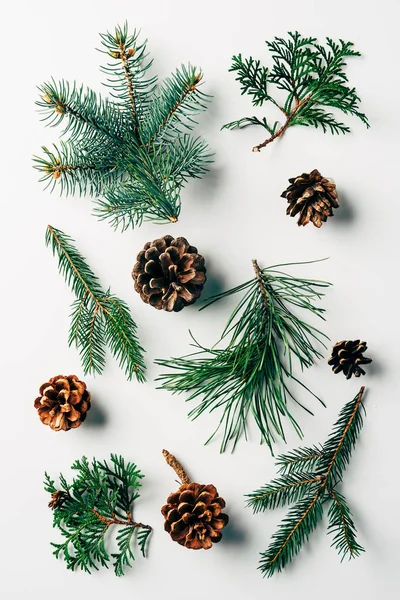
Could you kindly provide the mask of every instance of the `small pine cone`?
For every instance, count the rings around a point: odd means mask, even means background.
[[[299,226],[305,226],[311,221],[316,227],[320,228],[323,222],[326,222],[328,217],[333,215],[333,208],[339,208],[338,195],[336,189],[336,185],[328,179],[322,176],[318,170],[314,169],[310,174],[304,173],[298,177],[289,179],[290,185],[280,196],[286,198],[289,204],[286,214],[293,217],[299,214],[298,223]]]
[[[162,507],[161,511],[165,519],[164,529],[168,532],[173,540],[190,549],[210,549],[213,543],[219,542],[222,537],[222,530],[229,521],[228,515],[221,512],[225,506],[225,502],[219,495],[214,485],[204,485],[196,483],[187,483],[181,485],[179,489],[168,497],[167,504]]]
[[[206,270],[203,257],[197,252],[197,248],[191,246],[185,238],[179,237],[175,239],[169,234],[152,242],[147,242],[137,257],[137,261],[133,267],[132,276],[134,280],[134,286],[143,301],[158,309],[177,312],[196,301],[200,296],[206,280]]]
[[[361,366],[372,362],[371,358],[364,357],[363,354],[367,348],[366,342],[358,340],[349,340],[336,343],[332,351],[332,355],[328,362],[328,364],[332,366],[332,370],[336,373],[343,372],[347,379],[351,378],[353,374],[357,377],[361,375],[365,375],[365,371]]]
[[[78,379],[76,375],[59,375],[52,378],[41,386],[39,391],[40,396],[36,398],[34,405],[43,424],[48,425],[55,431],[66,430],[79,427],[82,422],[86,419],[87,412],[90,408],[90,394],[86,388],[86,384]]]
[[[50,502],[48,503],[48,507],[53,510],[62,506],[67,498],[68,496],[67,492],[58,490],[57,491],[52,493]]]

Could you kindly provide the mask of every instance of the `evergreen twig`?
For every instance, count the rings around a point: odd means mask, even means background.
[[[206,173],[212,158],[209,147],[203,140],[193,137],[191,131],[196,124],[196,116],[205,109],[210,98],[201,91],[203,72],[192,65],[182,66],[158,87],[157,77],[148,75],[152,62],[148,57],[145,41],[139,42],[139,32],[128,33],[127,23],[123,27],[117,26],[114,33],[101,34],[102,50],[108,61],[103,70],[107,78],[105,85],[111,90],[111,99],[104,99],[90,89],[63,81],[51,80],[40,87],[40,98],[37,103],[48,126],[64,125],[64,140],[52,150],[43,147],[44,155],[35,159],[35,167],[43,174],[42,179],[52,190],[57,185],[62,193],[69,194],[78,193],[98,196],[95,212],[100,218],[109,220],[114,227],[128,228],[140,225],[144,221],[177,222],[181,206],[180,193],[188,179],[200,177]]]
[[[98,570],[100,566],[108,567],[108,563],[112,560],[114,571],[117,576],[123,575],[125,567],[130,567],[135,559],[132,548],[135,541],[141,553],[145,556],[147,542],[152,530],[149,525],[133,521],[132,504],[138,499],[141,480],[144,476],[134,463],[126,463],[123,457],[111,454],[111,464],[94,459],[90,464],[86,457],[75,461],[71,468],[78,473],[69,485],[60,473],[60,490],[55,486],[55,482],[45,473],[44,489],[52,495],[49,506],[53,511],[53,526],[58,527],[65,540],[61,543],[52,543],[56,558],[63,556],[69,570],[81,569],[91,574],[91,569]],[[108,531],[117,528],[116,537],[117,550],[110,555],[106,548],[105,541]]]
[[[283,125],[278,122],[269,123],[265,117],[261,119],[256,116],[247,117],[225,124],[222,129],[239,129],[252,125],[262,126],[269,134],[264,141],[253,147],[253,152],[258,152],[267,145],[283,135],[289,127],[296,125],[320,127],[324,132],[329,131],[333,134],[348,133],[351,128],[336,119],[335,114],[327,111],[326,107],[357,117],[369,128],[369,123],[365,114],[360,112],[359,105],[360,100],[355,89],[348,86],[348,79],[344,70],[347,58],[361,55],[353,49],[353,43],[340,40],[336,43],[330,38],[326,38],[326,46],[320,45],[315,37],[304,37],[298,32],[289,32],[287,40],[276,36],[272,42],[265,41],[272,55],[273,67],[269,69],[261,65],[260,61],[252,58],[244,59],[241,54],[234,56],[230,70],[236,73],[236,80],[241,84],[241,93],[251,95],[253,106],[260,106],[269,102],[284,115]],[[271,84],[286,95],[285,103],[279,103],[270,92]]]
[[[76,296],[76,300],[72,305],[71,322],[68,342],[70,346],[74,344],[79,350],[84,373],[102,373],[105,365],[105,354],[107,345],[130,381],[134,376],[140,383],[145,380],[144,370],[143,349],[140,345],[137,336],[137,327],[126,304],[111,293],[110,289],[104,292],[97,278],[87,264],[85,259],[73,245],[74,240],[60,230],[48,225],[46,233],[46,245],[51,247],[54,255],[58,257],[59,270]]]
[[[278,457],[277,463],[280,473],[290,471],[278,479],[248,495],[248,504],[255,513],[297,502],[289,511],[275,533],[267,550],[262,553],[259,568],[264,575],[272,576],[275,572],[279,572],[295,557],[323,517],[323,506],[325,502],[331,502],[328,514],[329,522],[328,533],[334,534],[332,545],[336,548],[342,560],[346,557],[350,559],[359,556],[364,550],[356,540],[356,530],[350,510],[343,495],[337,490],[363,424],[362,418],[364,386],[354,399],[344,406],[329,438],[321,448],[300,449],[289,454]],[[305,471],[298,472],[299,467]]]
[[[207,410],[222,412],[218,427],[209,440],[213,438],[219,429],[223,429],[221,451],[225,450],[231,441],[235,447],[242,434],[247,435],[247,423],[252,415],[261,433],[261,441],[265,441],[271,449],[276,437],[285,438],[282,419],[286,417],[301,437],[301,430],[291,413],[288,404],[291,399],[298,403],[289,386],[293,380],[312,394],[294,375],[293,362],[298,361],[301,369],[311,366],[321,355],[315,345],[323,343],[326,336],[294,314],[293,308],[306,310],[322,319],[324,310],[315,306],[314,301],[323,297],[322,289],[328,287],[328,283],[293,277],[278,270],[282,265],[261,269],[254,260],[255,278],[210,299],[206,307],[221,299],[237,294],[241,294],[241,299],[232,314],[218,342],[211,348],[204,348],[193,338],[196,352],[183,357],[155,361],[160,365],[173,370],[157,378],[162,382],[161,387],[175,393],[189,392],[188,402],[201,397],[200,403],[188,414],[194,419]]]

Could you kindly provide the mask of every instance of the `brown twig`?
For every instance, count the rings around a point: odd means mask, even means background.
[[[191,483],[191,480],[187,473],[175,456],[170,453],[164,449],[162,453],[168,465],[172,467],[179,478],[183,484],[187,484]]]
[[[282,127],[271,136],[265,140],[260,144],[253,147],[252,152],[260,152],[261,148],[265,147],[268,144],[272,142],[276,139],[282,136],[285,131],[291,124],[291,122],[297,113],[311,98],[311,94],[310,94],[301,101],[297,101],[294,108],[289,114],[283,113],[287,115],[286,120]]]
[[[116,525],[130,526],[134,528],[140,528],[150,530],[152,529],[151,526],[143,524],[139,522],[139,523],[132,521],[130,514],[126,521],[117,518],[113,514],[113,518],[105,517],[99,513],[96,509],[93,508],[92,511],[95,515],[101,522],[106,524],[107,526]]]

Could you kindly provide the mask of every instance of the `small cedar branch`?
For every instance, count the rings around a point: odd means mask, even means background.
[[[42,175],[41,179],[52,191],[56,186],[62,194],[88,194],[96,197],[95,212],[100,219],[106,219],[116,228],[136,227],[147,221],[175,223],[178,219],[181,207],[181,192],[188,179],[201,177],[207,172],[212,159],[212,154],[206,142],[192,135],[198,114],[206,110],[210,97],[202,92],[203,72],[193,65],[182,66],[160,84],[155,76],[148,74],[152,63],[146,50],[147,40],[141,41],[136,29],[130,35],[126,22],[123,27],[117,26],[114,32],[101,33],[102,53],[107,59],[102,71],[106,76],[105,86],[110,90],[110,98],[105,99],[90,89],[60,80],[53,79],[39,87],[40,99],[36,102],[48,126],[63,126],[60,143],[52,149],[43,146],[43,155],[35,157],[35,167]]]
[[[133,320],[128,307],[125,302],[112,294],[110,290],[104,291],[96,277],[84,258],[74,245],[74,240],[60,230],[48,225],[46,233],[46,245],[51,247],[53,254],[58,257],[59,270],[76,296],[76,300],[72,305],[71,321],[68,341],[70,346],[75,345],[80,353],[82,366],[85,374],[102,373],[105,365],[105,354],[107,345],[129,381],[134,377],[140,382],[145,381],[143,351],[138,341],[136,324]]]
[[[279,270],[283,265],[261,269],[257,262],[253,260],[254,278],[230,290],[211,298],[204,308],[220,300],[238,294],[240,299],[216,344],[210,348],[203,347],[193,337],[196,352],[183,357],[156,361],[160,366],[169,368],[171,372],[160,375],[161,387],[175,393],[189,393],[188,401],[200,399],[199,403],[188,415],[194,419],[206,411],[219,412],[220,422],[211,439],[222,429],[221,451],[225,451],[230,442],[235,447],[240,438],[247,435],[248,419],[253,417],[260,431],[261,441],[266,442],[272,451],[273,444],[278,437],[285,439],[284,422],[289,421],[300,437],[302,433],[290,410],[290,402],[299,402],[293,395],[292,386],[296,383],[307,390],[321,402],[295,375],[295,362],[303,371],[321,356],[318,346],[323,346],[327,337],[316,328],[302,319],[302,311],[323,319],[324,310],[316,305],[316,301],[322,298],[329,283],[294,277]]]
[[[133,502],[138,499],[143,475],[134,463],[126,462],[123,457],[111,454],[110,464],[106,461],[101,462],[94,458],[90,464],[86,456],[74,462],[71,468],[76,471],[76,475],[70,484],[60,474],[60,488],[55,487],[55,482],[45,473],[44,489],[52,495],[49,506],[53,511],[53,526],[59,529],[64,541],[60,543],[52,543],[56,558],[63,557],[68,569],[75,570],[80,569],[89,573],[102,567],[108,568],[108,563],[112,562],[115,574],[119,576],[123,575],[126,567],[131,567],[134,560],[134,549],[135,543],[144,557],[148,539],[153,529],[148,525],[133,520]],[[110,555],[106,547],[106,539],[111,531],[115,532],[115,537],[117,550]]]
[[[304,37],[298,32],[289,32],[287,39],[277,37],[271,42],[265,41],[272,56],[272,69],[267,68],[252,58],[243,58],[241,54],[233,56],[231,68],[241,86],[241,93],[251,96],[253,106],[263,106],[265,102],[271,104],[283,115],[283,123],[269,123],[266,118],[260,119],[255,116],[247,117],[225,124],[222,129],[237,129],[252,125],[261,126],[268,131],[268,137],[262,142],[253,147],[253,151],[257,152],[284,134],[289,127],[297,125],[318,127],[333,134],[348,133],[351,128],[337,119],[336,113],[340,112],[357,117],[369,128],[368,118],[359,109],[360,100],[355,89],[348,85],[348,79],[344,70],[348,58],[360,56],[360,53],[354,50],[353,43],[340,40],[336,42],[327,37],[325,46],[318,43],[315,37]],[[278,89],[278,96],[284,96],[286,100],[280,104],[270,90],[274,86]],[[326,109],[334,109],[333,113]]]
[[[271,576],[276,572],[280,572],[298,553],[322,518],[324,504],[329,501],[330,505],[328,513],[329,522],[328,533],[333,535],[332,545],[336,548],[342,560],[346,557],[350,559],[359,556],[363,549],[356,540],[356,531],[351,512],[344,497],[337,489],[349,460],[362,426],[364,386],[354,399],[345,405],[340,414],[327,441],[322,447],[302,448],[277,458],[278,471],[287,472],[278,479],[248,495],[248,504],[255,513],[295,502],[273,536],[267,550],[261,554],[259,568],[264,576]],[[304,469],[299,473],[298,468]]]

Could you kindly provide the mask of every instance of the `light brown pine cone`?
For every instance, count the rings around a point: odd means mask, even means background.
[[[298,177],[289,179],[290,186],[280,196],[286,198],[289,204],[286,214],[293,217],[299,214],[298,223],[299,226],[304,226],[311,222],[317,227],[320,228],[323,222],[326,222],[328,217],[333,216],[333,208],[339,208],[338,195],[336,189],[336,185],[328,179],[322,176],[319,170],[315,169],[310,173],[304,173]]]
[[[134,280],[134,286],[143,301],[160,310],[177,312],[196,301],[200,296],[206,280],[206,270],[203,257],[197,252],[197,248],[190,245],[184,237],[173,238],[170,234],[151,242],[147,242],[137,257],[137,261],[133,267],[132,276]]]
[[[35,407],[43,424],[48,425],[55,431],[66,430],[79,427],[82,422],[86,419],[87,412],[90,408],[90,393],[87,391],[85,382],[79,380],[76,375],[59,375],[52,378],[41,386],[39,391],[40,395],[34,402]]]
[[[174,541],[190,549],[209,549],[222,538],[222,530],[229,521],[228,515],[221,512],[225,505],[225,501],[220,497],[214,485],[204,485],[196,483],[187,483],[181,485],[179,489],[168,497],[167,504],[162,507],[161,511],[165,519],[164,527]]]

